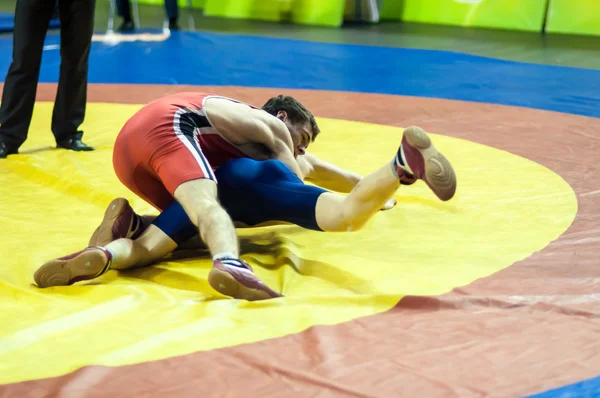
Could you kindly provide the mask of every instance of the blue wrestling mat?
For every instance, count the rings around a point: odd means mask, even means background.
[[[10,13],[0,13],[0,32],[12,32],[14,29],[14,14]],[[60,27],[60,21],[57,19],[50,20],[49,29],[52,29]]]
[[[173,84],[272,87],[292,89],[315,89],[439,98],[533,108],[588,116],[599,117],[600,71],[502,60],[446,51],[322,43],[286,39],[266,38],[243,35],[229,35],[204,32],[172,32],[168,39],[125,41],[114,43],[93,42],[90,56],[90,83],[119,84]],[[39,82],[55,82],[60,63],[60,52],[49,53],[42,67]],[[46,45],[60,44],[59,35],[48,35]],[[9,52],[11,42],[0,40],[0,50]],[[7,70],[9,62],[0,60],[0,70]],[[146,60],[142,66],[135,63],[140,59]],[[190,58],[197,67],[189,67]],[[227,60],[224,64],[214,60]],[[210,59],[202,55],[211,54]],[[146,63],[154,67],[146,68]]]

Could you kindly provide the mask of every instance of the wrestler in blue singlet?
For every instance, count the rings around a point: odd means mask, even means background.
[[[318,197],[323,193],[328,191],[321,188],[305,184],[281,161],[275,160],[259,161],[247,158],[240,158],[229,161],[217,169],[215,173],[218,183],[218,193],[221,204],[230,215],[233,221],[240,222],[252,226],[270,221],[280,221],[295,224],[308,229],[323,231],[317,224],[315,217],[315,210]],[[198,234],[198,229],[190,220],[184,210],[178,202],[174,202],[152,222],[179,245]]]

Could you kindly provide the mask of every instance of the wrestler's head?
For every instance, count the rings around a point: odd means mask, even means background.
[[[310,143],[314,141],[320,130],[312,113],[306,109],[303,105],[294,98],[290,96],[279,95],[270,99],[263,105],[262,109],[283,121],[289,130],[294,146],[294,155],[297,156],[303,154]]]

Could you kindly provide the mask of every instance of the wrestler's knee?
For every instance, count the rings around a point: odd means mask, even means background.
[[[359,212],[356,212],[352,204],[343,196],[332,193],[324,193],[318,199],[315,211],[317,223],[322,230],[328,232],[350,232],[359,230],[365,226],[367,220],[360,216]]]
[[[357,231],[361,229],[365,226],[367,220],[365,220],[361,217],[357,216],[357,213],[349,209],[343,209],[342,212],[338,228],[338,231],[343,232],[352,232]]]
[[[208,179],[198,179],[184,182],[175,190],[174,195],[175,199],[179,202],[186,212],[189,218],[195,223],[197,223],[199,218],[215,207],[220,207],[217,196],[217,187],[215,181]]]

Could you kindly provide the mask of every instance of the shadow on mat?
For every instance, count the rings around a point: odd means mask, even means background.
[[[274,232],[258,233],[249,238],[239,238],[241,256],[244,257],[252,263],[269,270],[277,270],[284,266],[290,266],[300,275],[321,279],[333,285],[339,286],[355,294],[366,294],[375,290],[370,282],[330,264],[316,260],[307,260],[298,255],[299,248],[289,239],[283,237]],[[177,289],[181,288],[194,291],[202,289],[204,291],[211,290],[206,280],[194,278],[187,274],[165,268],[159,268],[153,266],[121,271],[126,276],[147,280]],[[163,262],[179,262],[178,267],[198,267],[198,264],[187,260],[210,259],[210,255],[206,247],[198,238],[187,243],[182,247],[164,259]]]
[[[29,155],[37,153],[49,151],[56,150],[57,148],[50,146],[44,146],[46,147],[42,147],[33,149],[23,150],[19,150],[19,155]]]
[[[188,274],[158,266],[151,266],[149,267],[137,268],[119,271],[119,274],[125,277],[147,281],[167,287],[180,290],[186,290],[196,292],[208,292],[213,291],[206,279],[201,278],[197,278]],[[219,298],[216,296],[208,296],[207,300]]]

